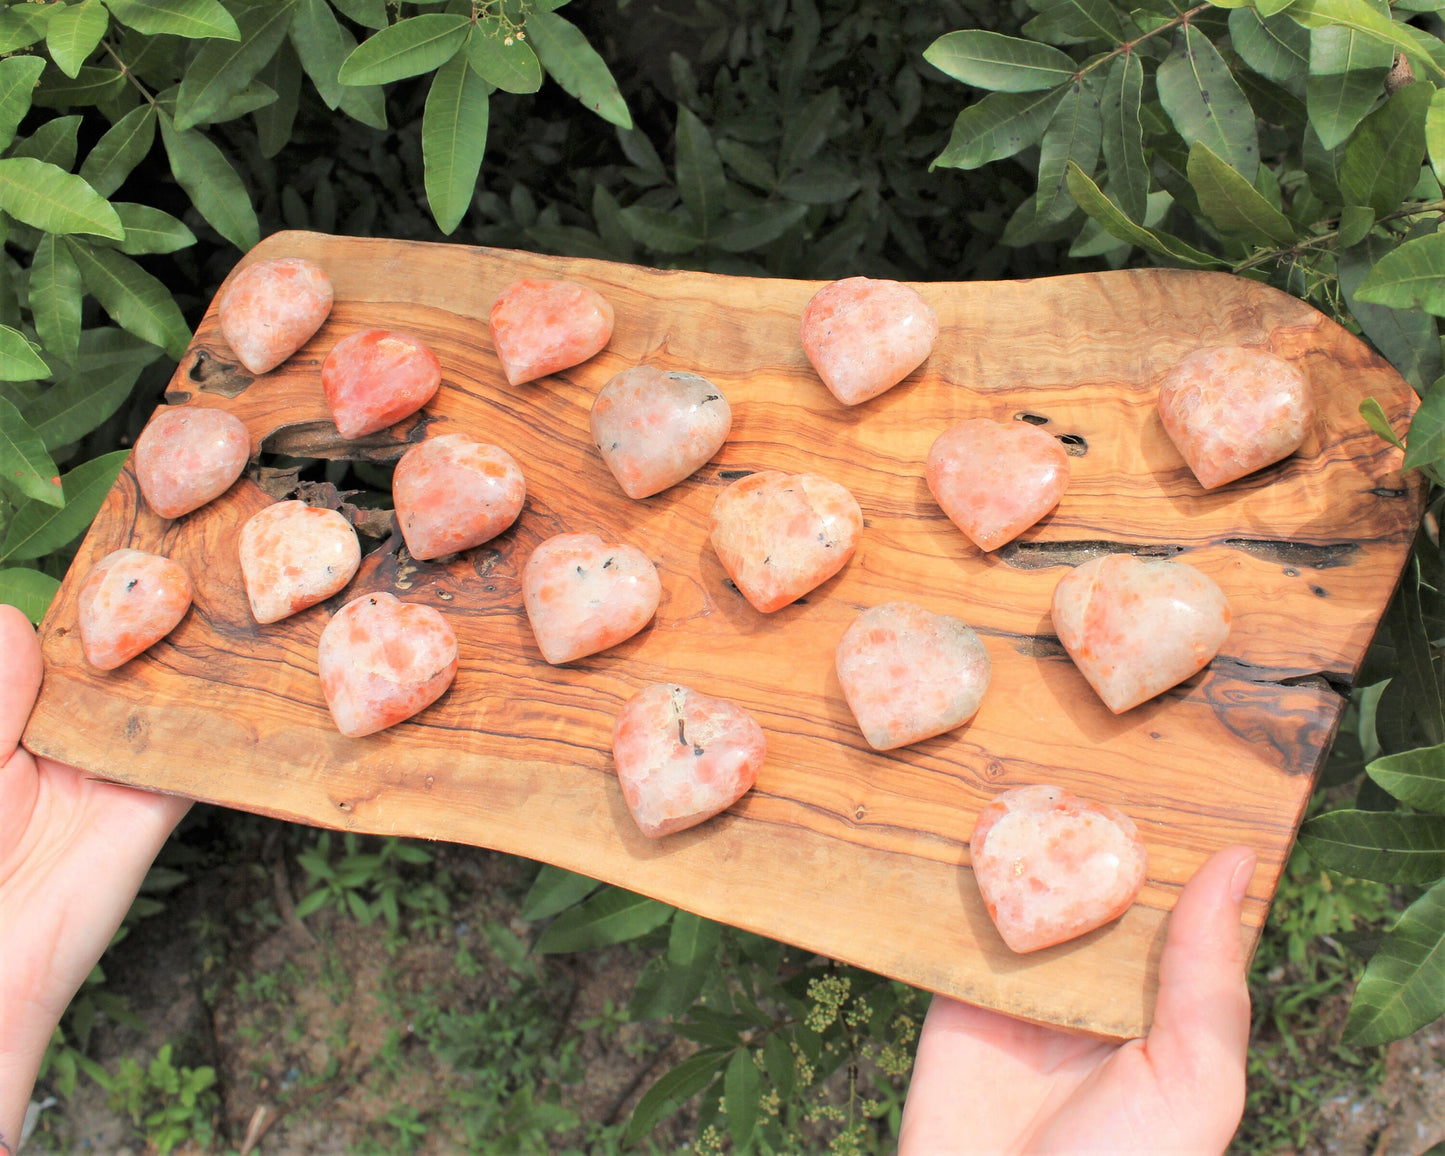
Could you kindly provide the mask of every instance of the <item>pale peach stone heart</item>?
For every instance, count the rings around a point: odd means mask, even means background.
[[[712,510],[710,537],[717,555],[738,589],[757,610],[769,614],[795,601],[840,571],[854,553],[863,525],[862,511],[846,487],[819,475],[761,471],[735,481],[717,497]]]
[[[732,417],[729,404],[718,388],[699,374],[642,366],[626,370],[611,379],[594,399],[590,421],[592,437],[610,471],[629,498],[640,499],[659,492],[687,478],[720,450],[730,432]]]
[[[1030,952],[1067,941],[1118,918],[1130,907],[1146,879],[1146,850],[1132,820],[1113,807],[1082,800],[1057,787],[1040,785],[1016,788],[998,796],[981,810],[970,843],[973,872],[987,909],[1006,945],[1016,953]]]
[[[524,279],[507,286],[492,306],[489,319],[494,346],[509,384],[518,385],[574,366],[594,356],[608,344],[614,327],[614,308],[599,292],[568,280]]]
[[[1053,595],[1052,620],[1057,635],[1073,661],[1112,712],[1119,714],[1178,684],[1204,667],[1221,648],[1230,630],[1231,610],[1223,592],[1213,580],[1185,562],[1140,559],[1126,554],[1112,554],[1083,563],[1060,580]]]
[[[424,560],[462,551],[491,540],[512,525],[524,505],[526,490],[524,475],[516,460],[502,448],[477,441],[464,434],[456,433],[430,438],[404,453],[393,473],[392,492],[399,527],[412,557]]]
[[[989,552],[1009,542],[1057,506],[1070,480],[1069,457],[1058,440],[1035,426],[1019,421],[999,422],[981,418],[963,421],[939,435],[927,456],[926,477],[932,495],[949,518],[981,549]]]
[[[1193,352],[1172,369],[1161,384],[1157,405],[1166,431],[1204,488],[1213,489],[1289,456],[1302,445],[1316,424],[1316,407],[1309,381],[1294,365],[1262,349],[1223,347]]]
[[[162,556],[131,549],[119,549],[105,556],[89,570],[78,592],[78,625],[83,651],[88,662],[102,671],[117,668],[168,635],[183,618],[192,602],[192,585],[186,570],[179,564]]]
[[[829,390],[845,405],[855,405],[882,394],[902,380],[929,356],[940,329],[935,313],[915,290],[897,281],[853,277],[829,284],[815,294],[803,312],[799,333],[807,356]]]
[[[613,752],[620,785],[631,815],[644,836],[655,838],[694,826],[730,807],[754,785],[767,750],[763,728],[745,711],[733,703],[674,684],[653,684],[632,697],[617,716],[613,732]]]
[[[318,666],[323,693],[338,730],[347,737],[360,737],[374,733],[412,717],[438,699],[452,683],[458,666],[458,647],[454,633],[439,612],[428,606],[404,603],[388,593],[363,595],[344,606],[328,623],[319,641]]]
[[[522,583],[525,608],[542,656],[551,664],[565,663],[615,646],[640,631],[653,616],[660,602],[661,584],[653,563],[637,547],[606,543],[595,533],[566,533],[547,539],[533,551],[524,568]]]
[[[235,276],[217,308],[222,335],[246,369],[257,375],[273,369],[302,346],[319,329],[331,311],[334,297],[333,287],[325,271],[313,263],[295,257],[253,263]]]
[[[257,623],[273,623],[340,592],[355,574],[360,562],[360,547],[354,527],[337,511],[309,507],[299,500],[279,502],[258,511],[243,525],[238,542],[238,553],[246,592]]]
[[[163,408],[156,413],[136,441],[132,460],[140,488],[152,510],[163,518],[177,518],[206,504],[227,491],[241,473],[250,455],[250,436],[243,422],[231,413],[219,409],[187,406]]]
[[[416,337],[399,332],[376,329],[355,333],[337,342],[322,365],[321,379],[328,406],[341,437],[355,439],[391,426],[421,408],[435,395],[441,380],[440,363],[434,352]]]
[[[876,750],[890,750],[949,731],[969,720],[977,711],[991,679],[991,662],[987,651],[975,632],[960,619],[933,613],[908,602],[891,602],[866,609],[847,628],[836,649],[836,668],[846,700],[867,742]]]

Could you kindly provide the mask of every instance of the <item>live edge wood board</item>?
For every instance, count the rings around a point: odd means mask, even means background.
[[[805,361],[797,321],[818,283],[729,277],[485,249],[288,233],[271,236],[242,262],[293,255],[319,262],[335,282],[336,308],[318,335],[279,369],[252,381],[221,339],[213,302],[171,383],[170,402],[229,409],[248,424],[256,451],[389,462],[427,435],[457,429],[504,446],[523,464],[529,495],[518,525],[495,541],[442,564],[410,561],[396,536],[369,554],[355,583],[336,599],[273,626],[257,626],[247,608],[234,546],[242,521],[272,500],[248,478],[211,506],[171,523],[148,511],[129,468],[119,478],[42,627],[47,673],[26,745],[107,778],[314,825],[476,844],[548,861],[923,987],[1018,1016],[1113,1038],[1139,1035],[1150,1023],[1167,915],[1192,872],[1216,849],[1242,841],[1260,853],[1245,912],[1253,943],[1363,655],[1404,565],[1421,509],[1421,484],[1356,412],[1372,396],[1400,431],[1416,406],[1410,387],[1361,342],[1302,302],[1251,281],[1220,274],[1135,270],[1017,282],[917,284],[942,322],[936,349],[921,369],[884,396],[850,410],[835,403]],[[1149,878],[1136,904],[1119,922],[1059,948],[1017,957],[1001,944],[970,874],[969,838],[978,810],[1002,789],[1043,781],[1122,809],[1137,822],[1149,850]],[[1107,550],[1184,558],[1220,583],[1235,612],[1225,649],[1202,675],[1120,718],[1109,714],[1056,642],[1048,614],[1053,587],[1069,567]],[[614,713],[641,686],[668,679],[741,703],[765,726],[770,753],[755,790],[723,817],[654,843],[635,832],[615,781],[609,746]],[[950,734],[884,755],[869,750],[851,719],[833,668],[835,642],[861,609],[900,598],[964,618],[982,635],[993,660],[993,684],[974,722]],[[1221,344],[1264,346],[1305,369],[1321,407],[1317,431],[1294,458],[1211,494],[1202,491],[1165,435],[1154,408],[1159,377],[1190,350]],[[819,472],[849,487],[867,517],[859,551],[842,573],[799,603],[765,617],[731,587],[706,539],[710,505],[729,480],[761,468]],[[318,685],[316,644],[327,617],[358,592],[383,589],[442,610],[460,638],[460,670],[450,692],[416,719],[376,736],[346,740],[333,728]],[[1072,447],[1073,482],[1057,510],[1016,543],[985,557],[947,520],[927,493],[923,464],[934,437],[953,422],[976,416],[1034,421]],[[538,655],[520,602],[519,575],[530,550],[548,535],[575,529],[639,545],[657,564],[665,593],[654,624],[615,650],[554,669]],[[699,372],[724,389],[735,415],[724,451],[690,480],[640,503],[622,496],[587,434],[591,398],[615,373],[643,362]],[[103,554],[125,545],[167,554],[188,567],[197,585],[194,609],[167,640],[114,673],[88,669],[75,631],[78,578]],[[487,312],[505,284],[533,276],[573,278],[604,293],[617,312],[608,349],[574,370],[518,388],[507,387],[489,340]],[[340,441],[324,405],[318,368],[337,339],[370,326],[410,330],[438,352],[442,389],[422,414],[359,444]]]

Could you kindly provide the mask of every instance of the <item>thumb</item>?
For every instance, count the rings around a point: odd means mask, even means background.
[[[13,606],[0,603],[0,766],[4,765],[16,748],[33,706],[41,683],[42,666],[36,633],[23,613]]]

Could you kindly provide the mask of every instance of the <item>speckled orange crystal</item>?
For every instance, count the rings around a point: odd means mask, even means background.
[[[441,381],[440,363],[434,352],[416,337],[400,332],[376,329],[354,333],[337,342],[322,365],[321,377],[326,400],[341,437],[353,439],[387,428],[423,407],[435,394]]]
[[[899,383],[928,357],[939,332],[937,316],[915,289],[896,281],[853,277],[832,283],[819,290],[805,308],[800,324],[800,340],[809,359],[830,391],[844,405],[855,405],[877,396]]]
[[[524,604],[534,635],[545,660],[553,664],[565,663],[613,647],[640,631],[654,615],[661,599],[661,585],[655,567],[642,551],[629,545],[605,543],[597,534],[567,533],[548,538],[533,551],[524,568],[522,581]]]
[[[242,527],[238,541],[238,554],[247,595],[256,621],[262,624],[278,621],[336,594],[352,579],[360,563],[360,547],[354,528],[338,511],[310,507],[296,500],[276,503],[257,512]]]
[[[983,418],[966,420],[948,429],[936,439],[927,456],[926,475],[930,491],[948,517],[981,549],[992,552],[1036,523],[1058,504],[1070,480],[1069,456],[1057,439],[1034,426],[1020,421],[998,422]]]
[[[300,258],[283,258],[252,264],[235,275],[218,305],[218,317],[222,335],[246,369],[257,374],[270,371],[299,349],[322,325],[332,309],[334,291],[326,272],[315,264]]]
[[[599,292],[569,280],[525,279],[506,286],[491,308],[489,320],[494,347],[509,384],[519,385],[582,363],[603,349],[611,338],[614,322],[614,308]]]
[[[487,542],[511,526],[523,507],[526,493],[525,478],[516,460],[502,448],[477,441],[465,434],[453,433],[428,439],[404,453],[393,474],[392,491],[399,526],[412,557],[424,560],[462,551]]]
[[[119,549],[107,555],[89,570],[78,591],[78,628],[86,661],[103,671],[117,668],[168,635],[185,615],[192,601],[192,584],[183,566],[162,556],[131,549]]]
[[[637,500],[655,494],[687,478],[721,449],[732,426],[731,407],[719,389],[704,377],[693,373],[642,366],[626,370],[611,379],[599,392],[590,411],[591,435],[611,473],[628,496]]]
[[[164,407],[155,414],[136,441],[132,461],[140,488],[148,504],[160,517],[177,518],[203,506],[227,491],[240,475],[250,455],[250,436],[243,422],[228,411],[197,406]]]

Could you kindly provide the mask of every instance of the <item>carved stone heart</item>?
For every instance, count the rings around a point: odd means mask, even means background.
[[[970,419],[951,427],[938,437],[927,455],[926,474],[929,487],[942,510],[981,550],[992,551],[1014,539],[1056,506],[1068,485],[1071,470],[1067,453],[1057,439],[1029,423]]]
[[[362,737],[402,722],[436,701],[452,683],[458,666],[458,647],[454,633],[439,612],[428,606],[404,603],[389,593],[366,594],[346,604],[327,624],[319,641],[318,664],[323,693],[338,730],[347,737]]]
[[[652,562],[638,548],[620,544],[608,545],[596,534],[566,533],[547,539],[535,549],[524,567],[522,583],[525,609],[544,659],[555,666],[613,647],[640,631],[654,615],[661,598],[661,584]]]
[[[976,713],[992,676],[990,658],[978,635],[960,619],[933,613],[909,602],[891,602],[870,608],[858,616],[843,634],[836,651],[837,672],[846,699],[866,740],[876,750],[890,750],[943,733],[963,724]]]
[[[341,437],[353,439],[387,428],[418,410],[435,395],[441,380],[440,364],[434,352],[414,336],[398,332],[376,329],[355,333],[337,342],[323,364],[321,378],[326,400]]]
[[[1003,792],[981,810],[971,840],[972,869],[987,909],[1008,948],[1021,954],[1065,942],[1120,917],[1134,901],[1146,878],[1147,854],[1133,821],[1115,808],[1079,799],[1058,787],[1038,785]]]
[[[354,528],[339,512],[311,507],[295,500],[276,503],[257,512],[243,525],[237,546],[244,583],[255,620],[262,624],[273,623],[340,592],[355,574],[360,562],[360,547]]]
[[[856,405],[879,395],[901,381],[927,358],[940,331],[936,315],[916,291],[897,281],[853,277],[827,285],[816,293],[805,309],[800,323],[800,337],[807,356],[831,393],[844,405]]]
[[[131,549],[119,549],[105,556],[89,570],[78,592],[78,626],[84,655],[90,664],[102,670],[116,669],[170,633],[185,615],[192,601],[192,584],[183,566],[162,556]]]
[[[1118,715],[1194,675],[1214,657],[1230,631],[1231,610],[1223,592],[1213,580],[1190,565],[1177,561],[1139,559],[1126,554],[1112,554],[1084,563],[1065,576],[1055,588],[1052,606],[1053,623],[1061,644],[1110,710]]]
[[[319,329],[331,311],[334,296],[332,284],[322,268],[301,258],[285,258],[254,263],[235,275],[219,305],[218,314],[222,336],[248,371],[256,375],[270,371],[299,349]]]
[[[521,468],[513,457],[500,447],[479,442],[464,434],[454,433],[428,439],[404,453],[393,473],[392,492],[398,523],[412,557],[425,560],[464,550],[491,540],[512,525],[524,505],[526,487]]]
[[[614,759],[624,799],[641,833],[654,839],[698,824],[731,806],[753,786],[765,756],[766,742],[762,727],[745,711],[733,703],[674,684],[653,684],[632,697],[617,716],[613,733]]]
[[[606,464],[628,497],[639,499],[659,492],[685,479],[717,453],[727,439],[732,419],[730,406],[720,390],[698,374],[641,366],[618,373],[598,394],[591,409],[591,434]]]
[[[163,518],[177,518],[204,505],[227,491],[240,475],[250,455],[250,438],[243,421],[227,411],[196,406],[180,406],[159,409],[136,441],[132,460],[140,488],[152,510]]]
[[[1294,365],[1264,350],[1238,347],[1225,347],[1197,351],[1184,358],[1166,377],[1160,387],[1158,407],[1166,431],[1205,490],[1216,488],[1289,456],[1300,447],[1316,425],[1316,406],[1308,380]]]
[[[815,474],[791,475],[776,471],[764,471],[736,480],[716,498],[711,515],[711,540],[719,559],[739,590],[756,609],[767,614],[788,605],[836,574],[853,555],[863,526],[862,511],[846,487]]]
[[[517,385],[567,369],[591,358],[608,344],[613,331],[614,309],[600,293],[568,280],[526,279],[509,284],[491,308],[489,319],[494,346],[509,384]]]

